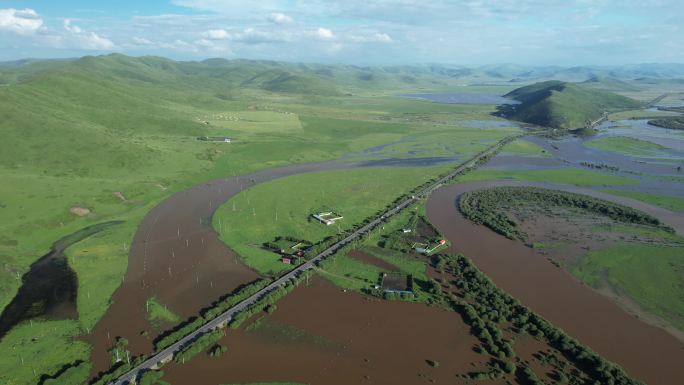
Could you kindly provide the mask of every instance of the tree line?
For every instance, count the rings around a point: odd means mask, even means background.
[[[577,208],[604,216],[619,222],[658,227],[672,233],[673,229],[661,223],[659,219],[636,209],[597,198],[579,194],[557,190],[534,187],[509,186],[489,188],[463,193],[458,200],[458,206],[461,213],[468,219],[475,223],[484,225],[507,238],[524,240],[527,236],[517,228],[518,224],[501,210],[503,205],[516,206],[527,204],[573,208]]]

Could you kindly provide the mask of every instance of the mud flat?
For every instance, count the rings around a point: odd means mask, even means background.
[[[293,382],[330,385],[369,384],[417,384],[466,382],[455,375],[475,370],[471,363],[484,363],[488,358],[471,350],[478,342],[459,314],[417,303],[382,301],[351,292],[344,292],[321,278],[314,278],[309,286],[303,285],[278,303],[278,309],[260,322],[276,323],[287,335],[277,336],[255,325],[229,332],[220,343],[228,347],[227,353],[217,359],[202,353],[187,364],[172,364],[164,367],[165,375],[163,379],[173,384],[215,385],[220,383]],[[436,360],[441,365],[437,368],[431,367],[426,360]]]
[[[664,216],[668,211],[632,200],[572,187],[537,183],[520,183],[505,181],[466,183],[443,187],[435,191],[427,202],[427,212],[429,220],[453,243],[448,251],[465,254],[501,288],[518,299],[524,304],[606,358],[621,365],[630,376],[652,385],[667,385],[684,382],[684,374],[679,367],[684,360],[684,343],[664,330],[650,325],[628,313],[608,298],[582,284],[569,274],[548,262],[544,256],[519,242],[510,240],[497,234],[483,226],[475,225],[461,215],[456,206],[456,199],[462,193],[482,188],[506,185],[529,185],[585,193],[643,210],[657,217],[681,234],[684,229],[684,219],[680,215]]]

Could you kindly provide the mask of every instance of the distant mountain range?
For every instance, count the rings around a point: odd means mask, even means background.
[[[591,83],[596,88],[610,87],[616,90],[634,89],[641,83],[657,83],[665,81],[684,82],[684,64],[637,64],[618,66],[580,66],[572,67],[550,66],[524,66],[512,64],[499,64],[476,67],[436,64],[367,67],[348,65],[302,64],[260,60],[243,60],[209,59],[195,62],[177,61],[159,57],[131,57],[119,54],[73,59],[38,60],[29,59],[0,63],[0,84],[10,84],[25,81],[45,73],[64,70],[104,71],[109,74],[151,83],[163,82],[176,77],[213,79],[222,83],[277,92],[288,92],[333,95],[361,89],[419,89],[438,88],[466,84],[529,83],[550,80]],[[629,81],[634,84],[627,84],[623,81]]]

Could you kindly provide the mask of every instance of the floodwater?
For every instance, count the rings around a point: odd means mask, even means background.
[[[612,135],[628,136],[633,138],[647,140],[656,143],[674,150],[676,154],[682,155],[684,152],[684,136],[681,135],[681,131],[659,127],[648,124],[648,119],[640,119],[636,120],[622,120],[615,122],[606,122],[599,126],[600,134],[609,133]]]
[[[525,139],[542,147],[558,160],[567,164],[578,166],[581,162],[585,162],[619,167],[620,170],[651,175],[671,176],[682,175],[682,173],[677,171],[677,160],[684,161],[684,152],[672,150],[663,153],[662,157],[654,158],[629,156],[613,152],[599,150],[584,146],[587,139],[575,137],[566,137],[555,140],[530,136]],[[600,134],[588,139],[590,140],[597,139],[608,135]],[[611,131],[611,136],[617,132]]]
[[[488,358],[471,350],[478,342],[459,314],[423,304],[394,301],[382,301],[349,291],[344,292],[321,278],[314,278],[309,286],[303,284],[292,293],[279,301],[277,310],[263,322],[277,323],[284,330],[296,330],[280,337],[261,331],[259,327],[246,331],[244,327],[235,331],[229,330],[221,343],[229,348],[221,358],[211,358],[205,354],[200,354],[189,364],[172,364],[164,367],[164,380],[174,384],[213,385],[224,383],[293,382],[316,385],[383,384],[410,385],[436,383],[466,383],[455,375],[477,369],[471,363],[481,364]],[[432,368],[425,360],[434,360],[440,363],[439,368]]]
[[[497,234],[485,227],[473,224],[462,216],[456,207],[456,199],[461,193],[482,188],[505,185],[530,185],[568,190],[575,192],[582,189],[554,185],[507,182],[474,182],[442,187],[433,193],[427,203],[427,213],[429,220],[453,243],[448,251],[465,254],[501,288],[527,306],[606,358],[621,365],[632,376],[651,385],[670,385],[684,382],[684,375],[680,367],[684,359],[684,343],[662,329],[650,325],[625,311],[609,299],[581,283],[568,273],[548,262],[545,257],[519,242],[510,240]],[[588,193],[646,211],[672,226],[681,234],[684,230],[684,220],[681,215],[662,216],[664,210],[625,198],[613,198],[605,194],[582,190]]]
[[[110,366],[110,358],[106,352],[117,336],[125,337],[129,342],[128,348],[134,355],[153,352],[153,340],[160,331],[154,329],[146,318],[146,301],[153,296],[170,310],[184,319],[194,315],[220,297],[231,292],[240,285],[250,282],[258,277],[256,273],[240,262],[239,256],[219,240],[211,225],[211,218],[215,210],[228,199],[250,186],[278,178],[302,173],[326,170],[380,166],[404,166],[402,159],[387,163],[367,162],[346,163],[334,161],[294,165],[257,172],[249,175],[222,179],[198,185],[173,195],[151,210],[143,220],[134,237],[129,254],[128,268],[122,283],[113,296],[113,303],[91,333],[83,338],[93,346],[91,357],[93,365],[93,374]]]
[[[51,251],[32,264],[29,271],[22,278],[22,285],[13,299],[4,309],[0,318],[0,339],[13,327],[23,321],[38,317],[46,317],[52,319],[74,319],[78,317],[76,302],[78,284],[76,275],[69,265],[63,250],[74,244],[113,225],[123,223],[120,221],[111,221],[89,226],[62,238],[54,243]]]
[[[463,92],[459,93],[419,93],[401,94],[402,97],[426,100],[437,103],[454,104],[485,104],[489,105],[493,104],[497,105],[504,104],[519,104],[518,101],[506,98],[498,94],[478,93],[468,93]]]
[[[457,123],[467,127],[487,129],[496,128],[501,128],[522,127],[521,123],[508,120],[464,120]]]

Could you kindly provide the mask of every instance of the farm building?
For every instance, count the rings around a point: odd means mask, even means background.
[[[403,293],[412,294],[412,277],[413,276],[399,273],[383,273],[382,278],[381,287],[384,292],[393,293]]]
[[[343,219],[343,216],[340,215],[334,212],[322,212],[314,214],[311,215],[322,223],[326,225],[330,225],[334,224],[337,220]]]
[[[430,245],[426,243],[414,243],[411,247],[417,252],[423,254],[428,255],[437,249],[445,245],[446,245],[446,240],[442,239],[440,239],[434,247],[430,247]]]

